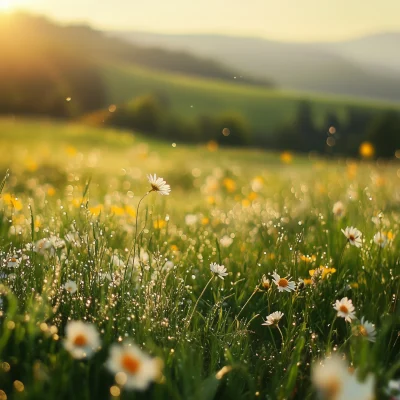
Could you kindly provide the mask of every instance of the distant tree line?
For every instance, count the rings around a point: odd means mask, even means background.
[[[138,97],[128,104],[117,106],[112,106],[108,109],[97,111],[84,116],[84,121],[98,125],[104,124],[126,129],[137,130],[165,140],[196,143],[214,141],[222,145],[235,146],[255,146],[278,150],[289,150],[297,152],[315,152],[321,154],[358,156],[360,145],[367,141],[373,145],[377,157],[391,158],[400,147],[400,111],[382,111],[372,110],[356,107],[348,107],[344,117],[340,118],[333,112],[327,113],[322,124],[316,124],[311,104],[303,101],[299,102],[294,119],[290,122],[278,127],[269,135],[253,134],[249,123],[243,115],[237,112],[226,112],[219,115],[202,115],[190,120],[174,114],[165,95],[149,94]]]
[[[128,104],[117,106],[111,106],[107,109],[88,114],[82,119],[86,122],[98,125],[102,124],[127,129],[137,130],[161,139],[191,143],[214,141],[220,144],[228,144],[232,146],[247,146],[252,144],[251,130],[247,121],[240,113],[230,112],[222,113],[216,116],[202,115],[193,120],[185,119],[173,113],[165,96],[150,94],[138,97]]]
[[[270,136],[270,140],[265,141],[264,145],[281,150],[285,149],[301,152],[317,152],[321,154],[328,154],[358,156],[361,143],[370,142],[374,148],[376,157],[390,158],[394,157],[396,150],[400,149],[400,111],[390,110],[385,111],[348,106],[345,118],[340,118],[333,112],[328,112],[322,126],[315,123],[311,104],[303,101],[299,103],[294,120],[277,128],[274,134]]]

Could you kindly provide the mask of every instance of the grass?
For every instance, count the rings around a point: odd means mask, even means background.
[[[112,64],[103,66],[103,74],[108,90],[108,96],[110,103],[121,104],[143,94],[156,93],[165,96],[170,101],[172,110],[182,117],[189,119],[199,115],[213,115],[225,112],[238,112],[244,115],[257,135],[267,136],[272,134],[274,129],[293,120],[300,100],[307,100],[312,104],[315,120],[318,125],[322,126],[327,113],[334,112],[343,120],[346,116],[347,108],[351,106],[369,109],[400,109],[399,105],[394,103],[372,100],[363,100],[340,96],[327,96],[262,88],[240,84],[232,78],[232,83],[171,74],[130,66]]]
[[[312,382],[310,377],[317,361],[331,353],[345,355],[346,363],[357,369],[357,379],[362,383],[370,373],[376,381],[376,398],[385,399],[388,381],[399,376],[399,248],[398,163],[378,164],[364,162],[313,160],[294,156],[290,163],[282,163],[278,154],[255,151],[220,149],[212,151],[206,147],[177,146],[151,141],[141,135],[91,128],[81,125],[29,120],[0,120],[1,170],[11,169],[0,199],[1,308],[0,329],[0,396],[15,399],[254,399],[315,399],[322,382]],[[158,360],[152,364],[161,374],[149,373],[151,384],[142,391],[130,389],[124,381],[135,377],[138,359],[126,364],[122,375],[107,367],[111,347],[123,343],[135,343],[143,352]],[[73,342],[81,350],[82,338],[74,341],[65,329],[73,321],[91,322],[99,334],[101,349],[88,349],[88,357],[79,360],[64,344]],[[173,189],[168,197],[149,192],[136,213],[139,200],[150,190],[145,174],[154,173],[163,176]],[[350,323],[337,316],[332,304],[344,297],[352,299],[357,319]],[[363,232],[362,248],[348,245],[341,230],[354,225]],[[296,282],[295,291],[279,292],[272,278],[273,271]],[[362,335],[361,316],[376,325],[376,340],[373,344]],[[285,313],[277,328],[261,324],[274,311]],[[210,263],[224,264],[228,274],[223,281],[210,272]],[[309,271],[323,265],[336,270],[324,277],[312,276]],[[346,210],[341,218],[331,212],[335,202],[342,201]],[[372,238],[381,231],[388,240],[382,248]],[[64,289],[69,280],[76,284],[77,292]],[[359,396],[362,390],[357,386],[353,388]]]

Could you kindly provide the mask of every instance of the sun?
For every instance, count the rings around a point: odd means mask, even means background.
[[[9,11],[13,10],[19,6],[20,6],[20,4],[18,0],[0,0],[0,12],[3,11]]]

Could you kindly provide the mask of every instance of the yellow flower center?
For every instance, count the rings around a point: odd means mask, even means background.
[[[289,283],[287,279],[283,278],[281,278],[278,282],[278,286],[283,287],[287,287]]]
[[[349,312],[348,308],[344,305],[341,305],[339,309],[340,311],[347,314]]]
[[[13,262],[17,262],[17,259],[15,258],[11,258],[11,260],[9,261]]]
[[[341,386],[340,381],[337,379],[332,377],[330,380],[328,380],[324,386],[326,397],[328,399],[335,399],[337,396],[340,390]]]
[[[140,365],[140,361],[132,356],[128,354],[124,354],[126,355],[123,355],[121,360],[121,364],[124,369],[131,374],[134,374],[138,372]]]
[[[360,325],[359,328],[360,334],[363,336],[368,336],[368,333],[366,329],[363,325]]]
[[[75,346],[82,347],[86,345],[88,341],[87,340],[86,336],[82,334],[79,334],[74,338],[73,343]]]

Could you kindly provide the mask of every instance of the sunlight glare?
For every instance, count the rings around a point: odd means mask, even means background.
[[[11,8],[12,4],[12,0],[0,0],[0,10],[5,11],[5,10],[9,10]]]
[[[21,6],[21,1],[17,0],[0,0],[0,12],[10,11],[14,11],[16,9]]]

